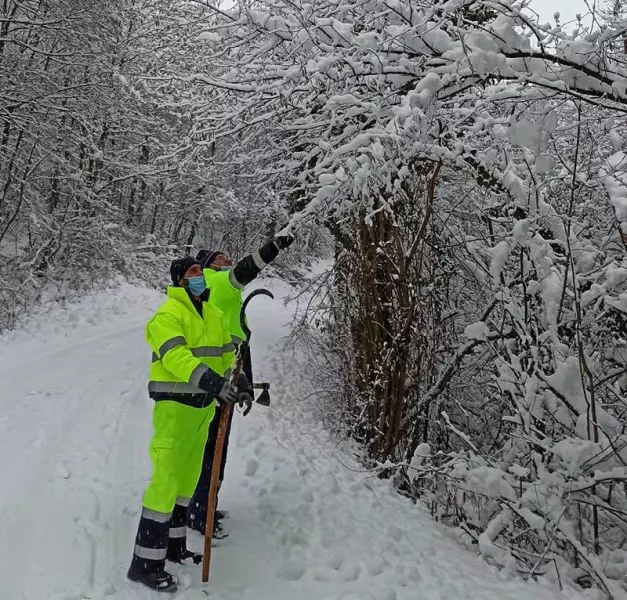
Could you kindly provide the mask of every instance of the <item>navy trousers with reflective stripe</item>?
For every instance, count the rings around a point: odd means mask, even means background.
[[[138,528],[133,556],[132,570],[148,573],[162,571],[164,567],[169,539],[169,531],[171,518],[170,514],[161,513],[144,508],[142,514]]]
[[[143,508],[136,538],[136,542],[133,555],[133,570],[147,573],[163,571],[166,558],[179,562],[185,556],[186,548],[186,521],[189,499],[179,498],[171,514],[160,513],[149,509]]]
[[[169,540],[167,552],[167,557],[172,560],[176,561],[181,559],[184,555],[186,550],[186,522],[188,507],[177,504],[173,511],[169,532]]]
[[[203,459],[203,465],[198,484],[191,501],[187,519],[188,526],[204,535],[205,531],[207,512],[207,502],[216,443],[221,409],[216,407],[216,414],[211,424]],[[224,444],[224,448],[220,468],[219,481],[223,482],[231,427],[234,411],[232,410],[230,416]],[[243,360],[243,370],[249,382],[253,382],[252,366],[250,348],[248,348]]]

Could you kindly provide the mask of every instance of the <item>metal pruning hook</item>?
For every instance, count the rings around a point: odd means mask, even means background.
[[[228,424],[232,407],[230,403],[224,402],[221,410],[215,450],[213,458],[207,505],[207,517],[205,531],[205,538],[202,569],[202,582],[207,583],[209,579],[209,573],[211,557],[211,544],[213,529],[213,524],[216,507],[219,475]],[[246,310],[249,303],[255,296],[264,295],[274,299],[273,293],[263,288],[252,291],[244,301],[240,313],[240,323],[246,337],[238,347],[236,361],[230,377],[230,382],[234,384],[242,371],[244,357],[248,349],[251,332],[248,326],[246,318]],[[253,385],[253,389],[263,389],[257,402],[262,405],[268,406],[270,404],[269,383],[258,383]],[[251,410],[252,404],[244,411],[244,417]]]
[[[240,345],[238,349],[238,361],[241,361],[237,371],[237,361],[233,373],[236,377],[241,373],[244,357],[249,347],[251,332],[246,319],[246,310],[249,302],[256,296],[264,295],[274,300],[273,294],[267,289],[261,288],[253,291],[245,300],[240,311],[240,325],[245,334],[245,339]],[[259,389],[263,390],[255,402],[263,406],[270,406],[270,393],[269,395],[270,383],[262,382],[255,383],[251,382],[253,389]],[[253,407],[250,404],[243,413],[245,417]],[[235,380],[231,379],[232,383]]]

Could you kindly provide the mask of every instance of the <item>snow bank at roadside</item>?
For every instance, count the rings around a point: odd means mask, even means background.
[[[4,367],[21,361],[32,353],[40,354],[47,346],[56,348],[65,341],[70,344],[88,336],[94,336],[100,333],[106,334],[117,328],[141,325],[163,298],[163,292],[154,289],[137,287],[123,282],[118,287],[92,292],[78,300],[69,302],[55,301],[42,305],[29,314],[28,318],[19,324],[16,329],[3,333],[0,337],[0,365]]]

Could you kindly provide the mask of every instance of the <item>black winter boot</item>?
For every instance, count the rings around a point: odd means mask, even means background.
[[[155,571],[145,571],[141,566],[135,563],[135,556],[128,571],[127,576],[131,581],[143,584],[152,589],[160,592],[173,593],[177,591],[178,587],[174,577],[163,568]]]
[[[166,558],[171,515],[157,512],[143,507],[138,529],[133,557],[127,576],[132,581],[141,583],[154,590],[165,592],[173,592],[177,590],[177,584],[172,575],[165,571],[165,562]]]

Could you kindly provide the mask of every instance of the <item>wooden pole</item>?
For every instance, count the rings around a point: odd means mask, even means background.
[[[217,494],[220,469],[230,414],[233,407],[229,402],[222,402],[222,407],[218,429],[215,452],[213,459],[208,497],[202,570],[202,582],[206,584],[209,580],[209,575],[211,555],[211,545],[214,519],[217,501]],[[242,329],[246,335],[246,340],[241,343],[237,350],[237,357],[229,379],[231,385],[235,385],[242,370],[244,353],[248,347],[248,342],[251,333],[246,321],[246,308],[251,299],[258,295],[265,295],[273,299],[274,297],[270,291],[263,289],[254,290],[244,301],[240,313],[240,322]]]
[[[220,468],[228,424],[232,407],[230,403],[222,401],[222,405],[215,449],[213,460],[207,504],[207,513],[205,533],[204,548],[202,570],[202,582],[206,584],[209,580],[209,575],[211,555],[211,547],[214,519],[217,501],[217,496]]]

